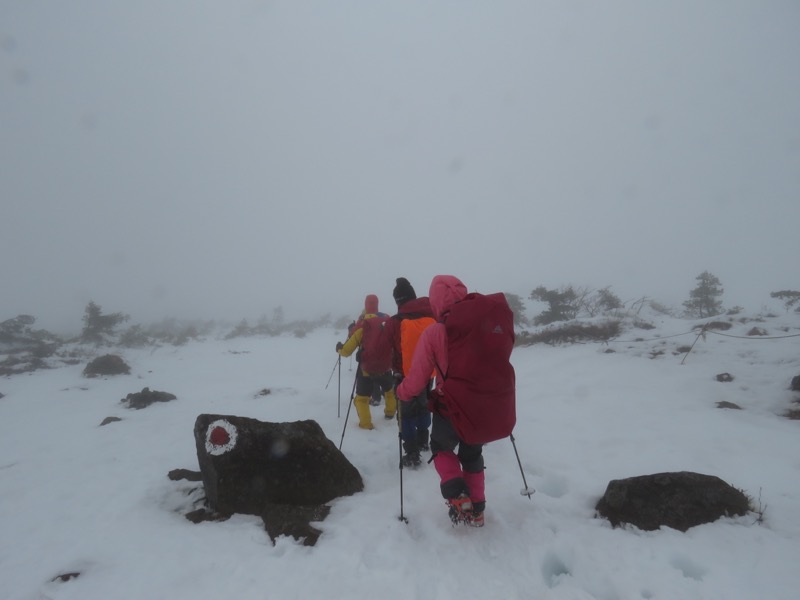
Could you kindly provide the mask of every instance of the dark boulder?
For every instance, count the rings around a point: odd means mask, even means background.
[[[126,374],[130,374],[130,368],[119,355],[108,354],[97,358],[91,361],[84,369],[83,374],[85,377],[92,378],[100,376]]]
[[[315,545],[322,531],[312,526],[311,522],[323,521],[330,511],[330,507],[325,505],[313,506],[297,506],[282,504],[268,504],[261,516],[264,523],[265,529],[273,542],[280,536],[285,535],[303,541],[303,545],[308,546]]]
[[[125,399],[120,400],[122,403],[126,404],[128,408],[137,409],[142,409],[156,402],[166,402],[177,399],[175,395],[170,393],[158,391],[151,391],[148,387],[144,387],[141,392],[128,394]]]
[[[196,481],[202,481],[202,475],[199,471],[195,471],[187,469],[172,469],[168,474],[168,478],[173,481],[184,480],[195,482]]]
[[[204,508],[198,508],[200,509],[193,510],[185,514],[185,518],[195,524],[206,522],[217,522],[224,521],[230,518],[230,515],[226,515],[218,513],[212,512]]]
[[[751,510],[750,501],[746,495],[717,477],[691,472],[673,472],[648,475],[610,481],[605,493],[596,506],[598,513],[609,520],[615,527],[626,522],[643,530],[655,530],[665,525],[683,532],[694,526],[715,521],[723,516],[742,516]]]
[[[730,402],[726,401],[721,401],[716,403],[717,408],[726,409],[741,410],[741,406],[740,406],[735,403]]]
[[[310,521],[323,520],[329,509],[325,504],[338,497],[351,495],[363,490],[364,484],[359,472],[324,434],[320,426],[313,420],[278,423],[265,422],[245,417],[202,414],[196,418],[194,433],[199,464],[208,507],[213,513],[225,515],[240,513],[261,516],[272,541],[282,534],[304,539],[305,544],[313,546],[320,532],[310,525]]]
[[[800,376],[796,376],[792,378],[790,385],[790,390],[793,391],[800,391]]]

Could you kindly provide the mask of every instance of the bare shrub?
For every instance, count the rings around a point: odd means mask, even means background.
[[[732,325],[730,322],[716,321],[712,321],[703,325],[700,325],[693,327],[693,330],[697,330],[701,329],[708,330],[715,330],[726,331],[731,329]]]
[[[592,324],[572,323],[557,327],[550,328],[534,334],[529,333],[518,336],[518,345],[532,345],[538,343],[544,343],[552,345],[576,343],[586,341],[606,341],[620,334],[620,321],[608,321],[600,324]]]

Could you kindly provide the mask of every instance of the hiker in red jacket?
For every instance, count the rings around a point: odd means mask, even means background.
[[[361,327],[366,314],[373,314],[379,317],[386,318],[390,315],[378,310],[379,302],[378,297],[373,294],[368,294],[365,300],[365,308],[361,311],[357,320],[353,320],[348,326],[348,338],[353,335],[356,329]],[[369,403],[372,406],[380,406],[384,394],[379,384],[374,382],[373,389]]]
[[[365,314],[345,343],[337,342],[336,351],[342,356],[347,357],[357,350],[358,368],[356,375],[354,403],[359,420],[359,427],[368,430],[374,429],[370,409],[370,400],[375,386],[379,386],[385,398],[384,414],[386,419],[393,419],[396,411],[396,397],[393,390],[394,379],[391,370],[391,348],[386,341],[383,330],[388,317],[378,315],[378,297],[371,293],[365,300]]]
[[[406,278],[401,277],[396,279],[396,285],[392,293],[399,311],[387,322],[386,330],[393,349],[393,369],[396,378],[401,379],[411,368],[413,356],[421,334],[435,322],[428,297],[417,298],[415,290]],[[399,409],[401,436],[404,453],[401,459],[403,467],[415,467],[422,465],[421,452],[429,450],[429,430],[431,423],[431,415],[427,405],[427,385],[420,393],[409,401],[400,402]]]
[[[489,297],[468,293],[464,283],[451,275],[438,275],[432,279],[429,293],[430,305],[438,321],[423,331],[416,348],[411,368],[395,391],[401,401],[407,401],[421,393],[426,387],[435,369],[435,388],[429,393],[429,405],[433,413],[430,443],[434,465],[440,477],[440,490],[448,505],[452,522],[481,527],[484,523],[485,494],[483,443],[509,435],[515,422],[514,372],[509,360],[514,339],[512,314],[503,295],[495,294]],[[471,443],[464,439],[468,433]]]

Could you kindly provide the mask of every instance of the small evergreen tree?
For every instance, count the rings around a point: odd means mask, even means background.
[[[783,302],[787,312],[800,302],[800,291],[788,290],[780,290],[782,291],[771,292],[770,296],[780,300]],[[795,310],[800,313],[800,305]]]
[[[35,317],[28,315],[20,315],[12,319],[9,319],[0,323],[0,342],[10,343],[16,341],[21,338],[29,337],[31,332],[30,326],[35,322]]]
[[[141,325],[136,324],[130,327],[121,333],[119,337],[119,345],[128,348],[137,348],[144,347],[151,343],[151,339],[144,330]]]
[[[107,339],[114,335],[114,330],[116,326],[128,320],[129,316],[119,312],[103,315],[101,307],[92,301],[86,306],[83,319],[84,325],[80,338],[82,342],[87,343],[101,344],[109,340]]]
[[[252,331],[246,319],[242,319],[242,321],[230,332],[225,336],[225,339],[233,339],[231,338],[246,336],[251,335]]]
[[[722,306],[721,297],[724,291],[722,287],[719,279],[708,271],[705,271],[696,277],[698,283],[697,287],[690,291],[690,299],[683,303],[687,313],[690,316],[703,318],[717,315],[722,312]]]
[[[525,306],[520,296],[512,293],[504,293],[507,301],[513,313],[515,325],[520,326],[528,325],[529,321],[525,315]]]
[[[529,297],[532,300],[546,302],[550,307],[532,319],[534,325],[546,325],[554,322],[570,320],[575,318],[580,310],[583,299],[583,295],[575,291],[572,286],[565,287],[560,290],[548,290],[543,286],[539,286],[532,291]]]

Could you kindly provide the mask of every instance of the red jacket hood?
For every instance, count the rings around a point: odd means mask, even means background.
[[[438,275],[433,278],[430,286],[429,297],[432,310],[436,319],[441,319],[442,315],[447,312],[453,304],[463,299],[467,294],[467,288],[459,279],[454,276],[448,275]]]
[[[374,294],[368,294],[365,299],[365,314],[377,314],[379,311],[379,301],[378,297]]]
[[[398,315],[416,315],[429,317],[433,317],[433,314],[430,303],[429,298],[425,297],[420,297],[406,302],[398,307]]]

